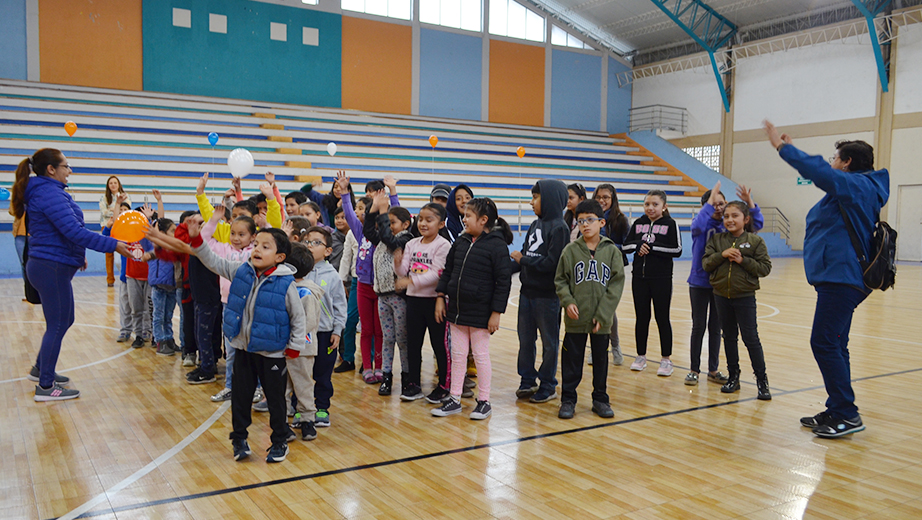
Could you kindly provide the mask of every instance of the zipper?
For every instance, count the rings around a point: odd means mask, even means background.
[[[728,274],[727,298],[730,299],[730,295],[732,275],[732,266],[733,262],[731,261],[728,263],[730,264]],[[739,239],[737,238],[736,237],[731,245],[731,247],[735,248],[736,246],[736,241]]]
[[[457,315],[460,316],[461,312],[460,307],[460,295],[461,279],[463,275],[463,271],[468,257],[470,253],[474,246],[474,242],[475,241],[471,240],[471,245],[466,253],[462,262],[461,270],[458,277],[458,283],[456,293],[456,304],[458,311]]]

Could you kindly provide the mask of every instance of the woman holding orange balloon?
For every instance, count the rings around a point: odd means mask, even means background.
[[[110,218],[112,218],[118,205],[117,197],[125,192],[119,179],[113,175],[107,179],[105,194],[100,197],[99,205],[100,209],[100,223],[101,227],[105,227]],[[114,272],[113,268],[114,260],[114,253],[106,253],[107,287],[114,287]],[[131,206],[131,199],[126,197],[125,201]]]
[[[17,168],[12,193],[12,205],[15,217],[27,216],[27,228],[30,235],[29,246],[29,257],[26,270],[30,280],[40,294],[46,325],[40,352],[28,378],[37,382],[34,401],[55,401],[79,397],[79,390],[64,388],[70,382],[67,377],[56,374],[55,369],[63,338],[74,321],[74,300],[72,280],[77,270],[86,268],[85,248],[103,252],[115,252],[127,256],[130,251],[126,243],[91,232],[85,228],[82,210],[65,190],[71,170],[66,158],[59,150],[47,148],[37,151],[33,156],[23,160]]]

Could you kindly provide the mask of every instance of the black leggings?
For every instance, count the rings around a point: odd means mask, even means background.
[[[635,326],[635,336],[637,352],[639,356],[645,356],[647,351],[647,344],[651,314],[650,306],[652,301],[654,314],[659,332],[662,357],[671,357],[673,337],[669,316],[672,291],[672,278],[646,278],[634,277],[632,281],[632,289],[636,319]]]
[[[738,339],[740,335],[748,351],[754,374],[757,378],[765,376],[766,370],[763,349],[760,342],[757,326],[757,309],[755,296],[729,299],[715,294],[716,308],[720,316],[720,321],[723,333],[728,369],[731,374],[740,372],[738,346]]]
[[[705,288],[689,286],[692,322],[691,331],[691,371],[699,374],[703,338],[706,330],[708,334],[708,370],[711,374],[719,369],[719,353],[721,336],[720,325],[713,289],[709,287]]]
[[[407,382],[421,387],[422,346],[427,329],[438,369],[439,386],[444,389],[448,389],[447,375],[449,370],[448,361],[448,350],[445,339],[446,320],[439,324],[435,319],[435,306],[436,298],[428,298],[407,296],[407,352],[409,363],[409,376]]]

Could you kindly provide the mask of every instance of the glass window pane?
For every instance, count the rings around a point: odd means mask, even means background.
[[[412,0],[388,0],[388,11],[387,16],[399,19],[410,20],[412,16]]]
[[[534,41],[545,41],[545,19],[540,15],[530,10],[526,9],[527,13],[527,20],[526,27],[527,31],[524,37],[529,40]]]
[[[507,33],[507,36],[515,38],[526,38],[526,23],[527,15],[530,11],[520,4],[514,1],[509,2]]]
[[[441,0],[442,5],[441,16],[441,25],[456,28],[461,28],[461,0]]]
[[[420,12],[419,17],[421,22],[433,24],[440,24],[440,0],[420,0]]]
[[[477,31],[481,31],[482,25],[482,4],[481,0],[461,0],[461,28],[466,30]]]
[[[562,29],[555,25],[552,25],[551,43],[554,45],[563,46],[567,45],[567,41],[568,34]]]
[[[383,16],[387,16],[388,12],[388,0],[365,0],[365,5],[364,12],[371,14]]]
[[[504,36],[507,35],[507,30],[508,0],[490,0],[490,23],[489,32],[493,34]]]
[[[364,0],[342,0],[341,6],[343,10],[348,10],[355,11],[364,12],[365,6]]]

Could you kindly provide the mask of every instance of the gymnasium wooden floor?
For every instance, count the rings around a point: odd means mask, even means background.
[[[609,389],[616,418],[604,421],[589,411],[589,371],[585,372],[575,420],[557,420],[558,401],[537,405],[517,400],[515,308],[511,307],[492,343],[494,415],[483,423],[467,419],[473,400],[465,400],[465,414],[442,419],[430,417],[430,404],[381,397],[354,374],[335,374],[331,428],[321,430],[315,442],[294,441],[287,461],[271,466],[264,462],[269,430],[266,416],[256,414],[249,434],[254,456],[242,463],[233,462],[228,437],[231,415],[226,406],[209,402],[218,385],[187,386],[179,358],[158,358],[150,347],[134,350],[116,342],[114,294],[99,277],[76,278],[76,324],[66,337],[59,365],[83,394],[77,401],[34,403],[31,383],[22,379],[32,364],[45,325],[39,308],[21,302],[20,280],[0,280],[0,399],[5,405],[0,412],[0,519],[46,519],[59,517],[200,519],[363,518],[488,518],[781,519],[922,518],[922,362],[922,266],[900,265],[897,290],[875,294],[858,309],[851,331],[851,357],[858,403],[868,430],[841,440],[820,440],[798,424],[798,417],[822,411],[825,394],[808,343],[815,299],[798,259],[779,259],[758,295],[761,333],[775,400],[759,403],[750,374],[739,394],[723,395],[716,384],[682,385],[688,362],[689,310],[686,279],[689,262],[677,262],[672,310],[677,368],[672,378],[657,378],[655,362],[640,374],[628,370],[633,355],[633,314],[629,288],[619,309],[625,365],[610,369]],[[430,353],[424,362],[424,380],[434,372]],[[741,347],[744,372],[749,372],[748,358]]]

